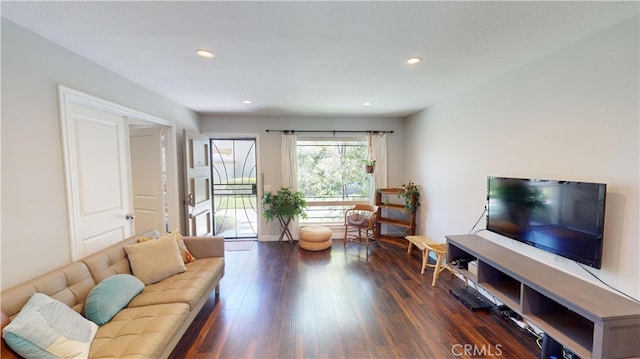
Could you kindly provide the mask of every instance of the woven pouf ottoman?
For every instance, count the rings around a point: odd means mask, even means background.
[[[332,243],[332,232],[330,228],[322,226],[308,226],[300,229],[300,236],[298,244],[299,244],[300,248],[311,251],[317,251],[324,250],[331,247]]]

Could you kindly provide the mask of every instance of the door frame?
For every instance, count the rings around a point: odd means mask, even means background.
[[[208,136],[210,140],[214,138],[224,140],[224,139],[255,138],[256,164],[256,174],[257,198],[259,204],[261,200],[265,192],[264,189],[264,175],[261,171],[261,158],[259,148],[260,150],[260,133],[226,133],[202,132],[202,134]],[[262,228],[263,224],[262,213],[262,205],[257,205],[257,236],[256,240],[259,241],[262,236]],[[216,208],[211,208],[214,213]]]
[[[67,120],[67,103],[73,103],[90,107],[122,116],[130,123],[135,121],[165,127],[166,145],[167,195],[169,222],[169,228],[180,228],[180,220],[179,191],[176,134],[175,124],[169,121],[117,104],[58,84],[59,115],[61,122],[62,147],[65,173],[65,183],[67,192],[72,188],[71,177],[71,165],[68,160],[72,154],[67,145],[69,141],[66,131],[65,124]],[[75,206],[72,199],[73,193],[67,193],[67,206],[68,228],[70,235],[70,247],[72,261],[80,258],[80,246],[77,240],[76,225],[74,215]]]
[[[257,157],[258,159],[258,142],[256,136],[227,137],[212,136],[209,138],[211,157],[210,169],[212,174],[211,178],[212,180],[212,210],[214,214],[213,221],[214,230],[216,225],[215,217],[216,209],[214,205],[216,203],[215,182],[213,174],[214,170],[214,163],[213,159],[214,147],[213,145],[214,141],[253,141],[253,148],[255,168],[255,189],[256,187],[255,195],[256,211],[255,232],[255,236],[247,237],[237,237],[237,222],[236,225],[235,237],[228,237],[229,241],[257,240],[259,235],[259,226],[261,211],[261,199],[259,188],[258,190],[260,177],[258,170]],[[227,240],[226,235],[224,240]],[[236,158],[234,154],[234,161]]]

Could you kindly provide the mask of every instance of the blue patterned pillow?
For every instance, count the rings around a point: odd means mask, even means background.
[[[3,337],[8,345],[17,353],[26,358],[88,358],[90,345],[98,329],[96,324],[86,319],[66,305],[41,293],[34,293],[19,313],[3,330]]]
[[[144,285],[139,279],[132,275],[126,274],[117,274],[105,279],[92,289],[87,298],[84,307],[85,316],[90,320],[100,326],[108,322],[138,294],[144,289]]]

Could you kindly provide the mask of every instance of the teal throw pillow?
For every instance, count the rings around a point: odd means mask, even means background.
[[[92,289],[87,298],[84,309],[85,315],[88,319],[100,326],[108,322],[138,294],[144,289],[144,285],[139,279],[132,275],[126,274],[117,274],[105,279]]]

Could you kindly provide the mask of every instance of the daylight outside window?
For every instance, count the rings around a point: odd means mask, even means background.
[[[338,224],[344,221],[344,211],[358,203],[369,203],[371,175],[365,173],[364,162],[367,157],[367,142],[363,139],[337,139],[333,138],[329,140],[297,140],[298,175],[298,189],[305,194],[308,205],[306,212],[308,217],[300,221],[304,223]]]

